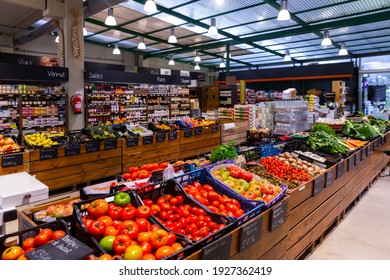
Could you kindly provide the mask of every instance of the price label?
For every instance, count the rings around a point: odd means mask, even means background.
[[[153,144],[153,136],[144,136],[143,139],[143,145]]]
[[[218,132],[219,128],[218,129],[218,124],[214,124],[213,126],[212,124],[212,132]]]
[[[87,142],[86,145],[86,151],[87,153],[96,152],[100,151],[100,142],[98,141],[90,141],[92,142]]]
[[[23,154],[15,154],[13,155],[5,155],[1,157],[2,159],[2,168],[12,167],[19,166],[23,165]]]
[[[355,160],[355,166],[357,166],[361,161],[361,151],[359,151],[356,153]]]
[[[351,171],[355,166],[355,160],[356,156],[355,154],[349,158],[348,161],[348,171]]]
[[[361,152],[361,159],[362,161],[366,158],[367,154],[367,147],[364,147]]]
[[[370,143],[367,148],[367,157],[371,155],[372,151],[372,147],[371,143]]]
[[[173,141],[171,140],[176,140],[177,138],[177,131],[171,131],[173,132],[169,132],[168,135],[168,140]]]
[[[42,148],[40,151],[40,160],[45,160],[58,158],[58,151],[57,147],[53,147],[49,148]]]
[[[189,138],[192,137],[192,129],[186,129],[184,132],[184,136],[185,138]]]
[[[344,160],[342,160],[337,166],[337,178],[339,178],[343,176],[344,174]]]
[[[104,148],[105,150],[109,150],[116,149],[117,147],[117,140],[115,139],[108,139],[104,141]]]
[[[325,185],[325,175],[323,174],[321,175],[314,179],[314,180],[313,197],[320,193],[323,189]]]
[[[261,239],[262,226],[263,222],[263,216],[261,216],[253,221],[252,221],[245,225],[240,229],[239,242],[239,252],[242,252],[257,242]]]
[[[162,133],[157,133],[156,136],[156,141],[159,142],[164,142],[166,138],[166,134],[164,132]]]
[[[195,135],[201,135],[202,133],[202,127],[197,127],[193,130],[195,130]]]
[[[131,147],[138,146],[138,138],[129,137],[131,138],[127,138],[127,147]]]
[[[328,187],[332,185],[334,181],[334,169],[331,169],[327,171],[326,176],[326,187]]]
[[[65,147],[65,156],[69,156],[78,155],[80,154],[80,146],[74,146],[72,147]]]
[[[272,210],[271,217],[271,221],[270,230],[271,232],[278,228],[280,226],[285,223],[286,219],[287,209],[287,203],[286,201],[284,202],[279,204],[275,206]]]
[[[230,253],[232,240],[232,236],[233,235],[229,234],[225,236],[203,247],[202,254],[202,260],[228,260],[230,257]]]

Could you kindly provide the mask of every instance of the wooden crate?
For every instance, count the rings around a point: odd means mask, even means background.
[[[21,172],[28,172],[30,171],[29,158],[29,152],[27,151],[23,152],[11,154],[3,155],[0,156],[0,176],[3,175]],[[3,157],[6,156],[12,156],[14,155],[19,156],[20,154],[23,158],[23,163],[20,165],[13,166],[3,167]]]
[[[290,211],[292,210],[311,197],[313,193],[313,181],[310,181],[297,188],[293,189],[288,189],[287,192],[288,193],[290,197],[290,201],[289,205]]]
[[[122,170],[121,145],[121,139],[117,139],[117,148],[110,150],[104,150],[104,141],[100,142],[100,151],[96,152],[87,153],[85,144],[81,144],[81,150],[79,155],[69,156],[65,156],[65,149],[62,147],[58,148],[58,158],[45,160],[40,160],[40,151],[36,150],[30,151],[30,175],[36,175],[37,179],[48,186],[50,191],[67,187],[112,176],[115,176],[120,174]]]
[[[229,129],[224,130],[224,125],[221,125],[221,144],[227,144],[233,141],[237,143],[238,144],[242,144],[247,142],[247,135],[249,128],[249,120],[244,120],[246,121],[230,121],[230,123],[234,123],[236,127]]]
[[[185,137],[185,131],[180,131],[180,158],[184,159],[189,158],[200,156],[204,154],[209,153],[221,144],[221,132],[219,127],[218,132],[212,132],[212,126],[208,127],[202,127],[202,134],[196,136],[193,128],[192,137]]]

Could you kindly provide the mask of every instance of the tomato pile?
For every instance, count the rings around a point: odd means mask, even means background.
[[[130,167],[128,172],[123,174],[122,173],[122,178],[127,181],[132,181],[144,179],[149,178],[151,177],[153,172],[165,170],[169,165],[169,162],[163,162],[159,164],[157,163],[145,164],[140,167],[135,167],[137,166]],[[182,161],[178,161],[172,165],[175,166],[181,165],[185,163]]]
[[[54,240],[60,239],[66,235],[66,232],[62,230],[53,230],[49,228],[43,228],[35,237],[31,237],[26,239],[22,241],[22,246],[17,245],[8,247],[2,254],[1,259],[4,260],[27,260],[25,254]]]
[[[196,200],[200,203],[208,207],[212,212],[223,215],[228,216],[235,218],[238,218],[245,214],[245,211],[241,208],[241,204],[238,200],[230,198],[228,196],[217,193],[211,185],[207,184],[202,185],[197,180],[192,184],[187,184],[184,188],[185,192]]]
[[[311,176],[307,172],[302,169],[293,167],[273,157],[265,157],[267,158],[262,158],[260,159],[260,163],[266,168],[267,172],[271,173],[272,174],[289,182],[293,180],[297,180],[302,182],[311,180]]]
[[[224,224],[215,222],[206,212],[204,209],[184,203],[184,199],[182,195],[178,195],[174,196],[166,193],[164,196],[159,197],[155,203],[150,199],[144,199],[143,202],[145,205],[150,207],[152,211],[152,215],[159,219],[167,229],[172,230],[185,236],[191,240],[196,242],[226,226]]]
[[[177,242],[177,237],[175,233],[164,230],[159,225],[150,223],[149,218],[152,212],[150,207],[145,205],[135,207],[130,204],[130,197],[127,193],[121,192],[114,195],[114,202],[109,203],[104,199],[97,199],[90,203],[87,208],[88,215],[82,217],[83,222],[89,234],[93,236],[107,253],[99,257],[100,259],[151,260],[158,260],[169,256],[183,249],[183,245]]]

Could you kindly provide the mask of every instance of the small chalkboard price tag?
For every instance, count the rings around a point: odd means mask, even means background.
[[[40,151],[40,160],[45,160],[58,158],[58,148],[56,147],[53,147],[49,148],[42,148]]]
[[[337,166],[337,178],[339,178],[343,176],[344,174],[344,160],[342,160]]]
[[[314,179],[313,196],[313,197],[320,193],[323,189],[325,186],[325,174],[322,174]]]
[[[71,156],[80,154],[80,146],[72,146],[68,147],[65,147],[65,156]]]
[[[166,136],[165,132],[161,132],[163,133],[157,133],[156,136],[156,142],[164,142],[166,138]]]
[[[355,166],[356,166],[360,163],[361,159],[361,153],[359,150],[356,154],[355,161]]]
[[[138,138],[130,137],[128,138],[127,139],[127,147],[131,147],[138,146]]]
[[[13,155],[5,155],[1,157],[2,159],[2,168],[10,167],[19,166],[23,165],[23,154],[15,154]]]
[[[105,150],[109,150],[116,149],[117,147],[117,140],[115,139],[108,139],[104,141],[104,148]]]
[[[100,151],[100,142],[98,141],[90,141],[92,142],[87,142],[86,145],[86,151],[87,153],[96,152]]]
[[[334,181],[334,169],[331,169],[327,171],[326,176],[326,187],[328,187],[332,185]]]
[[[261,239],[262,226],[263,222],[263,218],[261,215],[260,217],[250,222],[242,227],[240,231],[239,240],[239,249],[238,247],[239,252],[242,252],[257,242]]]
[[[192,133],[193,135],[192,130],[193,129],[188,129],[184,130],[184,137],[186,138],[188,138],[192,137]]]
[[[351,171],[355,166],[355,160],[356,156],[354,155],[352,156],[348,159],[348,171]]]
[[[89,247],[73,237],[69,235],[67,235],[64,237],[56,240],[52,242],[46,244],[27,253],[26,252],[26,257],[30,260],[79,260],[83,259],[89,255],[93,253],[93,250]]]
[[[177,132],[175,131],[171,131],[173,132],[169,132],[168,135],[168,140],[170,141],[178,139],[177,138]]]
[[[229,234],[225,236],[203,247],[202,254],[202,260],[228,260],[230,257],[230,253],[232,240],[232,236],[233,235]]]
[[[367,154],[367,147],[364,147],[361,152],[361,159],[362,161],[366,158]]]
[[[214,124],[213,126],[212,124],[212,132],[218,132],[218,124]]]
[[[277,205],[272,209],[271,216],[271,221],[270,230],[271,232],[278,228],[280,226],[285,223],[286,219],[287,209],[287,203],[286,201]]]
[[[202,133],[202,127],[197,127],[193,130],[195,130],[195,135],[201,135]]]
[[[153,144],[153,136],[144,136],[143,139],[143,145]]]
[[[370,145],[372,144],[368,145],[367,150],[367,156],[370,156],[372,152],[372,145]]]

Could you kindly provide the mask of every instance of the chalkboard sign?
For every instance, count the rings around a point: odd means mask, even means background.
[[[367,148],[367,157],[371,155],[372,151],[372,147],[371,143],[370,143]]]
[[[327,171],[326,178],[326,187],[328,187],[332,185],[334,181],[334,169],[331,169]]]
[[[10,167],[19,166],[23,165],[23,154],[16,154],[12,155],[6,155],[2,156],[2,168]]]
[[[86,151],[87,153],[96,152],[100,151],[100,142],[98,141],[90,141],[92,142],[87,142],[86,145]]]
[[[193,130],[195,130],[195,135],[201,135],[202,133],[202,127],[197,127]]]
[[[313,197],[320,193],[323,189],[325,186],[325,174],[323,174],[314,179],[313,196]]]
[[[280,226],[285,223],[286,219],[287,209],[287,201],[284,202],[277,205],[272,208],[271,217],[271,221],[270,230],[271,232],[278,228]]]
[[[230,257],[230,253],[232,240],[232,236],[233,235],[229,234],[225,236],[203,247],[202,254],[202,260],[228,260]]]
[[[104,148],[105,150],[109,150],[116,149],[117,147],[117,140],[115,139],[108,139],[104,141]]]
[[[366,158],[367,154],[367,147],[364,147],[361,152],[361,159],[362,161]]]
[[[240,230],[239,245],[239,249],[238,247],[239,252],[242,252],[257,242],[261,239],[262,226],[263,222],[263,216],[260,216],[260,217],[244,225]]]
[[[187,138],[192,137],[192,129],[188,129],[184,130],[184,137]]]
[[[44,245],[31,251],[26,253],[26,257],[30,260],[79,260],[83,259],[94,252],[92,249],[70,235],[66,235],[66,236]]]
[[[177,138],[177,132],[175,131],[171,131],[173,132],[169,132],[168,134],[168,138],[171,142],[171,140],[176,140]]]
[[[164,142],[166,138],[166,134],[164,132],[162,133],[157,133],[156,136],[156,142]]]
[[[143,139],[143,145],[153,144],[153,136],[144,136]]]
[[[216,125],[212,125],[212,132],[218,132],[218,124],[214,124]]]
[[[360,163],[361,159],[361,151],[359,151],[356,153],[355,162],[355,166],[356,166]]]
[[[69,147],[65,147],[65,156],[71,156],[80,154],[80,146],[73,146]]]
[[[40,149],[40,160],[42,160],[53,159],[58,158],[58,148],[56,147],[52,147],[50,148],[44,148]]]
[[[354,155],[352,156],[348,159],[348,171],[351,171],[355,166],[355,160],[356,156]]]
[[[129,137],[131,138],[127,138],[127,147],[131,147],[138,146],[138,138]]]
[[[337,166],[337,178],[339,178],[343,176],[344,174],[344,160],[340,162]]]

